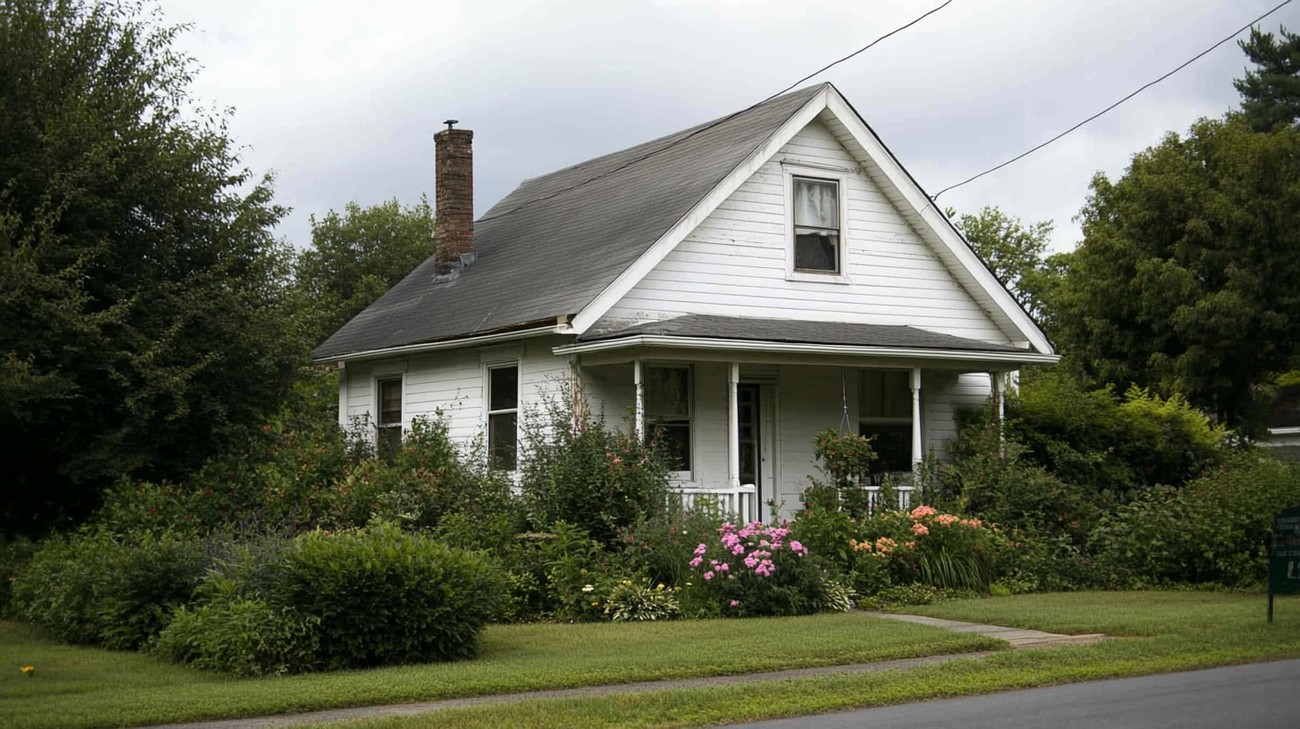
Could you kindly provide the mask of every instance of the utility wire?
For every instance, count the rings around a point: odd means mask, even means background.
[[[955,184],[948,186],[931,196],[931,201],[936,201],[943,193],[962,186],[1014,163],[1055,142],[1114,109],[1145,90],[1165,80],[1237,36],[1254,25],[1292,2],[1292,0],[1286,0],[1256,18],[1190,59],[1156,79],[1144,85],[1102,110],[1042,143],[1002,163]]]
[[[837,65],[853,58],[871,48],[882,41],[918,23],[933,14],[938,12],[951,4],[952,0],[946,1],[908,23],[893,30],[879,37],[867,45],[850,54],[828,64],[802,78],[758,103],[763,103],[783,94],[810,79]]]
[[[951,4],[952,0],[946,0],[941,4],[909,22],[877,38],[862,48],[823,67],[759,102],[707,124],[681,137],[614,168],[572,185],[542,196],[528,200],[509,210],[482,219],[478,222],[485,222],[507,216],[536,203],[553,198],[563,193],[576,189],[613,174],[671,148],[777,97],[821,73],[862,53],[888,38],[909,28]]]

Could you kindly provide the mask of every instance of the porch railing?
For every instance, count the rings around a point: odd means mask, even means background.
[[[706,505],[715,505],[720,510],[735,517],[742,523],[748,523],[760,519],[757,500],[757,487],[751,484],[737,487],[715,489],[691,487],[686,487],[675,489],[684,508],[693,508]]]
[[[873,513],[881,507],[886,496],[880,485],[869,484],[862,487],[868,496],[868,508]],[[913,486],[909,484],[898,484],[893,487],[897,500],[897,509],[906,510],[911,510]]]

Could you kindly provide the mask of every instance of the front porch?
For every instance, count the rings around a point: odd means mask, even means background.
[[[641,336],[597,340],[558,348],[556,354],[569,354],[590,407],[645,437],[660,437],[677,465],[672,478],[687,505],[711,498],[743,520],[791,517],[802,505],[800,496],[818,473],[814,453],[814,435],[828,427],[872,436],[884,471],[906,474],[899,492],[901,506],[910,503],[910,475],[928,453],[943,459],[957,431],[956,411],[981,404],[993,393],[999,405],[1010,372],[1035,355],[1026,351],[979,342],[991,351],[849,345],[791,345],[778,341],[733,341],[670,336],[650,340]]]

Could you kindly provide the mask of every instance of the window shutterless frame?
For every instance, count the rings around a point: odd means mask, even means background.
[[[791,218],[793,225],[793,271],[801,272],[838,274],[842,271],[841,254],[841,187],[838,180],[817,178],[795,175],[792,180]]]
[[[517,362],[489,365],[487,369],[487,396],[486,400],[488,445],[490,464],[495,470],[516,471],[518,460],[519,367]]]
[[[375,381],[376,393],[376,455],[385,460],[392,460],[401,449],[403,430],[403,375],[377,377]]]
[[[659,447],[670,459],[670,473],[673,480],[686,481],[692,480],[693,464],[693,414],[694,410],[693,385],[693,368],[689,365],[681,365],[656,363],[645,365],[645,400],[648,431],[652,436],[662,440]]]

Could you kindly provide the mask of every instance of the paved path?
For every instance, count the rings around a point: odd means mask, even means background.
[[[1205,728],[1296,729],[1300,722],[1300,659],[1160,675],[1072,684],[965,698],[926,702],[750,724],[745,729],[857,729],[865,727],[887,727],[891,729],[1038,729],[1045,726],[1054,729],[1164,729]]]
[[[368,706],[273,716],[166,725],[151,729],[253,729],[288,726],[305,723],[341,721],[360,718],[415,715],[446,709],[492,703],[505,703],[544,699],[603,696],[748,683],[758,681],[791,679],[834,674],[866,673],[902,669],[987,656],[993,652],[974,652],[870,663],[795,669],[737,675],[640,682],[545,691],[538,691],[392,705]],[[1009,642],[1013,649],[1047,647],[1077,643],[1089,643],[1104,639],[1102,635],[1073,636],[937,619],[920,616],[879,613],[868,613],[873,617],[919,623],[957,631],[978,633]]]

